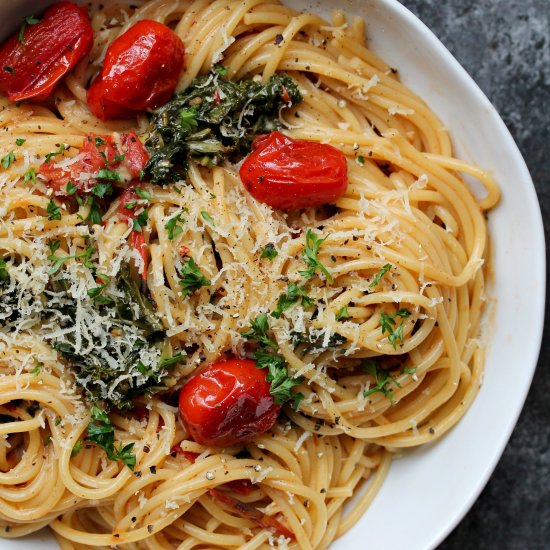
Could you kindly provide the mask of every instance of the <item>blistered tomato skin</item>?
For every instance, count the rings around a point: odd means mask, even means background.
[[[287,211],[333,203],[346,192],[348,183],[346,159],[342,152],[327,144],[293,139],[277,131],[270,134],[257,137],[252,146],[253,151],[244,161],[240,170],[240,177],[244,186],[255,199],[274,208]]]
[[[0,47],[0,91],[6,92],[10,101],[36,100],[40,101],[46,99],[51,93],[56,85],[77,62],[90,52],[93,42],[93,32],[86,9],[71,2],[61,2],[50,7],[44,14],[38,23],[26,26],[20,40],[19,33],[13,35]]]
[[[167,102],[173,94],[184,66],[184,45],[181,39],[167,26],[152,20],[141,20],[112,43],[108,48],[102,70],[92,83],[87,95],[88,105],[95,116],[103,120],[131,118],[142,112],[156,108]]]
[[[270,429],[275,422],[280,410],[270,393],[270,385],[265,379],[266,371],[255,367],[255,361],[242,359],[230,359],[225,361],[220,361],[203,367],[186,382],[179,395],[179,409],[181,422],[193,439],[200,444],[221,447],[248,440]]]

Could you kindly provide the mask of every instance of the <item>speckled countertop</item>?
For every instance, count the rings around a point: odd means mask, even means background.
[[[496,107],[513,135],[528,165],[536,187],[544,219],[548,255],[550,234],[550,0],[400,0],[426,24],[427,24],[467,70]],[[541,353],[535,377],[523,411],[504,454],[488,484],[471,511],[438,550],[455,550],[484,549],[513,550],[550,549],[550,369],[550,308],[547,302],[545,328]]]

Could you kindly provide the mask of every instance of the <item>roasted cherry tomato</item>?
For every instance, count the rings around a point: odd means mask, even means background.
[[[110,172],[116,172],[118,179],[110,182],[117,186],[122,186],[139,177],[148,160],[148,154],[145,148],[135,133],[132,131],[121,135],[118,140],[112,135],[101,135],[90,134],[84,140],[77,161],[68,165],[58,164],[60,157],[54,156],[40,166],[39,172],[48,180],[48,184],[57,196],[68,195],[67,184],[76,185],[79,195],[87,195],[98,181],[99,170],[106,169]]]
[[[318,206],[335,202],[346,190],[348,184],[346,159],[342,152],[330,145],[289,138],[278,131],[267,135],[259,136],[254,140],[252,147],[253,151],[244,161],[240,170],[240,177],[245,187],[254,198],[274,208],[289,210]]]
[[[90,87],[87,97],[89,107],[96,116],[103,120],[118,118],[131,118],[141,112],[159,107],[168,101],[174,92],[183,68],[184,58],[184,45],[181,39],[165,25],[151,20],[141,20],[114,41],[108,48],[102,70]]]
[[[257,369],[254,361],[242,359],[230,359],[212,364],[200,369],[187,382],[180,392],[179,401],[180,417],[185,428],[195,441],[205,445],[226,446],[242,441],[249,440],[255,436],[268,430],[274,425],[280,409],[270,392],[270,385],[266,380],[266,370]]]
[[[89,53],[93,42],[93,31],[86,10],[70,2],[61,2],[50,7],[39,22],[28,24],[20,31],[9,38],[0,49],[0,91],[7,92],[8,98],[13,101],[32,100],[43,100],[48,97],[57,83],[83,57]]]

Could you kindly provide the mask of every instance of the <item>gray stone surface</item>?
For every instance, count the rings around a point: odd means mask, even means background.
[[[548,256],[550,235],[550,0],[400,0],[430,27],[472,76],[497,108],[516,140],[532,174],[544,217]],[[441,546],[439,550],[472,549],[525,550],[550,548],[550,325],[548,304],[542,350],[534,380],[523,412],[502,458],[487,486],[467,516]]]

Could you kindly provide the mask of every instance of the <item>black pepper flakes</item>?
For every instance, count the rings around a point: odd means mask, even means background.
[[[278,45],[282,43],[284,39],[283,35],[281,34],[277,34],[275,37],[275,45]]]
[[[145,453],[149,453],[150,451],[150,447],[146,445],[143,448],[143,452]]]
[[[149,467],[151,474],[156,474],[157,472],[156,466],[151,466]]]
[[[131,519],[131,520],[134,524],[137,520],[137,517],[136,516],[132,516]]]
[[[134,472],[135,477],[139,477],[138,478],[142,476],[142,472],[139,470],[138,470]]]
[[[430,427],[429,429],[429,433],[433,435],[435,432],[434,428]]]
[[[152,533],[154,529],[153,526],[154,525],[147,525],[147,531],[150,533]]]
[[[321,495],[322,494],[326,493],[326,489],[324,488],[323,487],[320,491]]]

